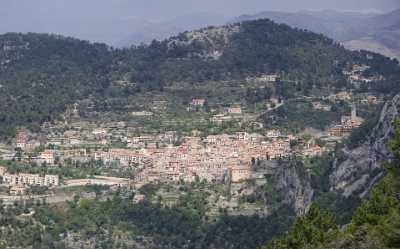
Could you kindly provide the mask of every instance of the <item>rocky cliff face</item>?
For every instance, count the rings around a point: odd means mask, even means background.
[[[263,163],[262,167],[265,169],[264,175],[266,176],[266,185],[264,185],[262,189],[266,205],[271,210],[278,209],[283,206],[289,206],[299,215],[304,214],[308,209],[312,202],[314,195],[314,191],[311,186],[310,174],[309,174],[301,163],[297,161],[268,161]]]
[[[298,167],[295,165],[289,165],[280,168],[275,176],[276,178],[275,185],[275,189],[279,190],[279,191],[283,197],[283,203],[287,204],[293,207],[297,214],[304,214],[308,209],[312,202],[314,191],[310,184],[309,174],[305,172],[302,166]]]
[[[255,167],[253,174],[253,180],[230,184],[231,197],[228,210],[230,215],[241,215],[250,216],[256,214],[264,217],[282,209],[290,208],[298,215],[304,214],[308,209],[312,202],[314,195],[314,191],[311,186],[311,182],[310,175],[300,161],[292,160],[280,161],[264,161]]]
[[[345,197],[356,194],[363,198],[367,193],[368,194],[373,185],[384,175],[384,171],[382,167],[383,160],[384,162],[393,157],[387,145],[389,140],[393,137],[394,133],[393,121],[400,116],[400,94],[395,96],[392,100],[385,104],[378,123],[370,135],[367,141],[356,149],[349,151],[346,149],[342,150],[345,154],[345,160],[341,162],[336,161],[334,165],[330,180],[331,190],[341,191]]]

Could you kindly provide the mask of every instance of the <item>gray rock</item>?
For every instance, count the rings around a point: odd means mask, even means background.
[[[349,151],[345,148],[343,150],[346,159],[342,163],[335,162],[330,178],[331,191],[340,191],[347,197],[353,194],[357,194],[362,198],[368,194],[375,183],[385,175],[382,165],[384,161],[390,161],[393,157],[393,156],[388,147],[388,142],[394,135],[394,128],[393,124],[395,119],[400,116],[400,94],[394,97],[391,101],[387,102],[382,110],[379,121],[371,133],[366,142],[357,148]]]
[[[284,161],[280,163],[273,163],[276,165],[272,165],[272,162],[266,162],[270,164],[270,177],[268,177],[267,182],[269,181],[273,186],[274,191],[280,196],[281,200],[278,206],[286,205],[292,207],[297,214],[300,215],[304,214],[307,211],[311,204],[314,196],[314,191],[311,186],[310,174],[304,169],[302,165],[298,165],[293,161]]]

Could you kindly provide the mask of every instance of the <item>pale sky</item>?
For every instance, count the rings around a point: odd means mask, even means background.
[[[146,22],[155,22],[193,13],[206,13],[217,14],[229,18],[245,14],[252,14],[263,11],[272,10],[283,11],[316,10],[326,9],[363,11],[368,10],[377,10],[385,12],[400,8],[400,0],[0,0],[0,33],[11,32],[48,32],[75,36],[79,38],[97,40],[106,40],[113,36],[124,36]],[[104,29],[104,37],[100,34]]]

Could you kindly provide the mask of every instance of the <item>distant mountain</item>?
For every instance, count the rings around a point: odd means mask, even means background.
[[[128,36],[113,44],[116,47],[129,47],[133,45],[139,45],[143,43],[147,44],[154,40],[163,40],[171,36],[176,35],[184,31],[197,29],[209,26],[221,25],[227,22],[229,18],[221,15],[206,13],[193,13],[195,14],[190,14],[179,16],[169,20],[157,22],[145,22],[141,25],[137,25],[132,29],[132,33]]]
[[[345,46],[349,48],[356,49],[365,49],[384,54],[385,56],[400,58],[400,9],[395,11],[385,14],[366,19],[365,21],[358,25],[353,28],[357,30],[358,36],[352,39],[344,41]]]
[[[352,50],[364,50],[373,52],[378,53],[391,58],[395,58],[399,60],[400,60],[400,49],[390,48],[383,43],[373,38],[369,37],[363,37],[361,38],[343,42],[343,44],[347,49]]]
[[[145,16],[134,14],[128,9],[135,8],[135,4],[128,1],[123,5],[131,6],[125,8],[112,11],[108,11],[105,6],[110,5],[120,5],[122,4],[106,3],[110,1],[104,1],[97,4],[95,13],[88,14],[84,11],[90,10],[92,6],[87,2],[77,3],[71,3],[71,5],[76,5],[76,10],[70,9],[58,15],[56,13],[61,11],[61,7],[59,3],[51,3],[51,6],[46,6],[46,9],[50,9],[55,8],[55,12],[43,14],[33,14],[29,7],[30,3],[21,7],[17,14],[12,14],[4,4],[0,7],[0,34],[11,32],[29,33],[27,32],[40,33],[59,34],[93,42],[102,42],[112,46],[121,47],[128,47],[133,44],[137,45],[150,42],[154,39],[162,40],[187,30],[191,30],[212,25],[220,25],[225,23],[232,17],[225,17],[220,15],[204,12],[186,14],[182,14],[176,17],[163,17],[155,15]],[[24,16],[19,12],[28,12]],[[65,13],[74,13],[73,17]],[[97,7],[102,9],[102,13]]]
[[[284,23],[294,27],[310,30],[310,31],[323,34],[344,44],[347,48],[355,50],[363,49],[383,54],[389,57],[393,57],[400,58],[400,10],[384,14],[370,13],[346,12],[341,12],[328,10],[322,11],[303,11],[291,13],[285,12],[264,12],[254,15],[244,15],[231,21],[234,22],[259,19],[264,18],[268,18],[279,23]]]
[[[244,15],[232,20],[231,23],[247,20],[253,20],[267,18],[279,23],[283,23],[297,28],[309,30],[316,33],[320,33],[326,35],[331,38],[339,41],[348,40],[349,36],[353,36],[355,31],[353,27],[357,26],[367,19],[374,16],[374,14],[368,14],[353,12],[341,12],[330,10],[324,10],[322,11],[310,11],[288,12],[265,11],[255,15]]]
[[[379,15],[368,19],[364,24],[363,27],[368,27],[368,31],[387,30],[396,30],[400,29],[400,9],[396,10],[388,13]]]

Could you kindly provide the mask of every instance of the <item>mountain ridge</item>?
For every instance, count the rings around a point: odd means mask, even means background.
[[[309,30],[314,32],[321,33],[342,43],[348,48],[355,50],[363,49],[383,54],[390,57],[399,58],[400,52],[400,44],[398,43],[399,23],[400,10],[395,10],[391,12],[382,14],[364,14],[348,12],[323,11],[319,12],[307,11],[302,11],[293,13],[275,12],[264,12],[254,15],[241,16],[233,21],[252,20],[262,18],[269,18],[280,23],[285,23],[295,27]],[[367,42],[369,38],[372,42]],[[373,43],[379,44],[374,46]]]
[[[25,34],[8,34],[0,36],[1,67],[2,73],[0,79],[3,107],[1,119],[4,125],[8,124],[19,125],[48,121],[64,109],[67,104],[92,95],[105,97],[110,92],[112,83],[116,81],[128,82],[129,86],[112,86],[125,96],[133,95],[141,89],[145,89],[149,91],[158,90],[184,82],[192,84],[201,84],[201,82],[231,80],[241,81],[249,77],[272,73],[284,74],[286,79],[299,82],[298,91],[308,91],[314,87],[335,89],[346,81],[342,72],[351,64],[369,64],[380,73],[389,72],[386,78],[394,84],[390,79],[395,76],[398,69],[397,63],[379,55],[363,52],[351,52],[344,49],[341,45],[322,35],[294,28],[265,19],[249,21],[217,27],[211,27],[189,32],[185,32],[160,42],[155,41],[151,44],[125,49],[113,49],[103,44],[93,43],[55,35]],[[28,105],[22,109],[31,111],[29,118],[17,116],[27,111],[19,110],[21,104]],[[57,112],[53,111],[52,106],[44,103],[44,99],[51,98]],[[23,99],[27,102],[16,102],[15,99]],[[11,108],[4,108],[11,104]],[[52,92],[53,86],[56,91]]]

